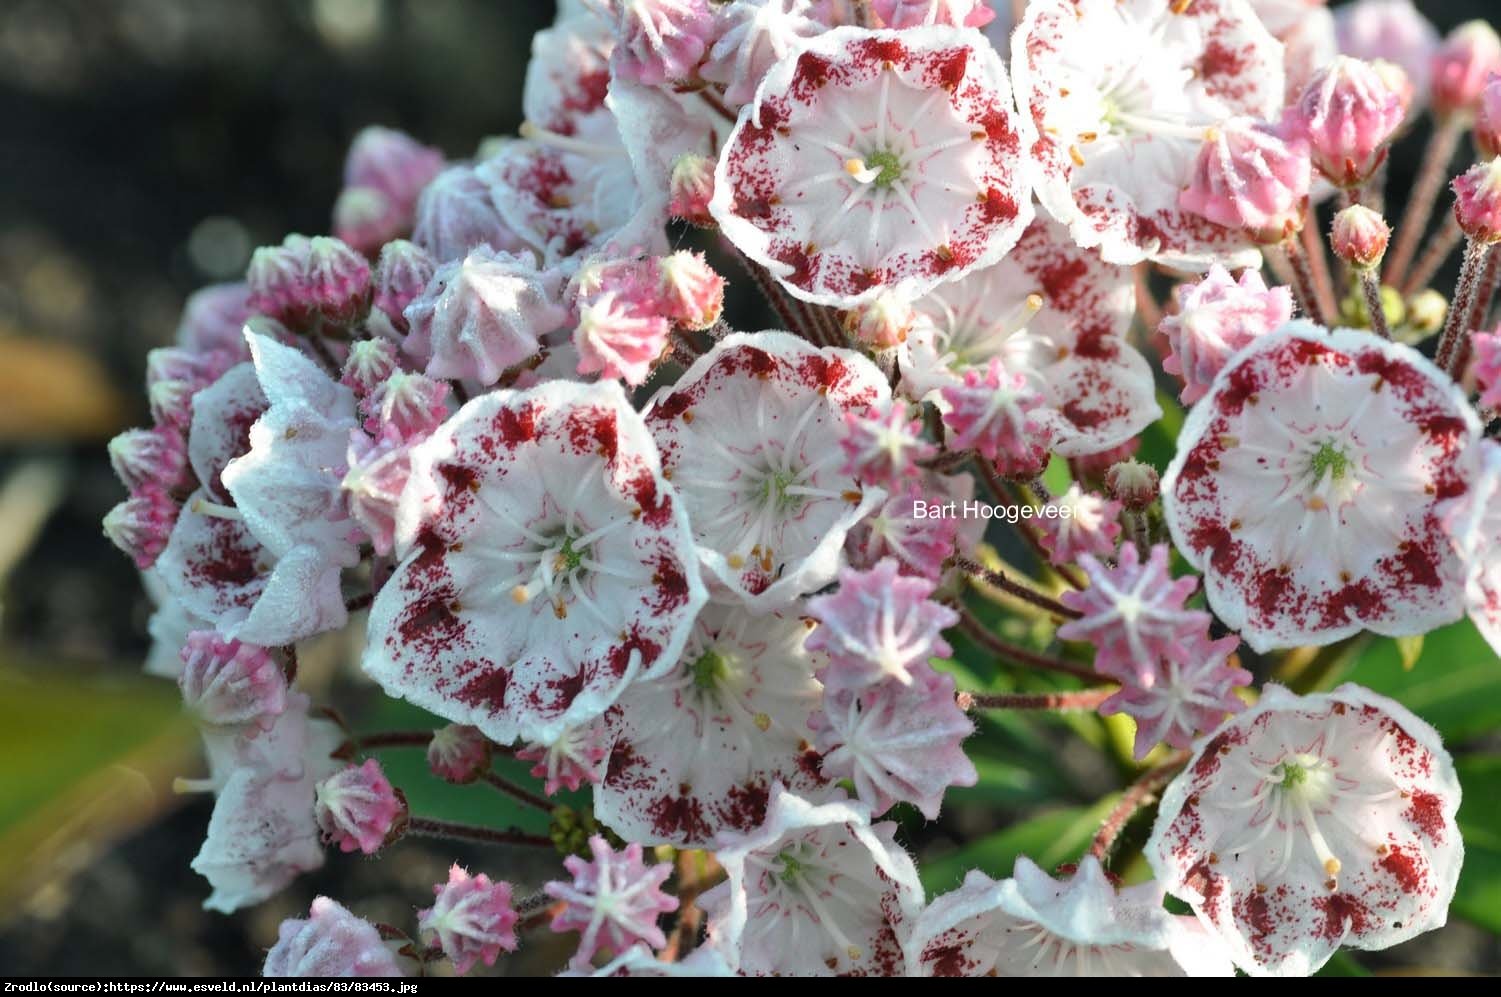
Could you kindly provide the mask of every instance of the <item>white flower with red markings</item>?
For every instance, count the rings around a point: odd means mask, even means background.
[[[976,869],[967,873],[962,886],[936,898],[922,911],[907,947],[907,975],[926,977],[1030,977],[1097,976],[1132,977],[1231,976],[1234,970],[1221,950],[1207,942],[1191,917],[1171,915],[1162,908],[1163,889],[1154,882],[1118,889],[1094,855],[1086,855],[1076,867],[1055,880],[1024,855],[1017,858],[1012,877],[998,883]]]
[[[1470,488],[1462,452],[1480,435],[1479,421],[1454,383],[1416,350],[1359,332],[1294,323],[1251,344],[1220,372],[1209,393],[1190,413],[1163,484],[1165,517],[1179,551],[1205,575],[1208,600],[1220,618],[1258,651],[1303,644],[1327,644],[1365,629],[1389,636],[1420,634],[1457,618],[1463,578],[1457,556],[1446,541],[1435,511],[1440,502],[1462,496]]]
[[[890,398],[885,379],[871,361],[850,350],[817,347],[783,332],[728,335],[655,399],[644,416],[661,449],[663,465],[688,510],[702,563],[718,590],[756,610],[776,608],[831,581],[840,567],[840,553],[848,530],[880,504],[886,493],[840,470],[845,459],[840,447],[846,413],[863,411]]]
[[[1349,683],[1331,693],[1300,696],[1270,685],[1256,706],[1237,716],[1201,745],[1187,767],[1166,790],[1146,855],[1167,891],[1191,904],[1201,919],[1226,942],[1239,968],[1256,975],[1306,975],[1319,969],[1341,945],[1370,950],[1386,948],[1444,924],[1459,875],[1464,850],[1455,820],[1461,789],[1436,731],[1397,703]]]
[[[613,381],[588,386],[552,380],[526,392],[496,391],[472,401],[412,453],[412,476],[398,510],[396,540],[401,562],[372,605],[364,668],[390,692],[459,723],[473,724],[500,744],[523,738],[549,744],[568,727],[599,716],[634,678],[662,675],[676,663],[704,598],[684,504],[663,475],[656,448],[641,419]]]
[[[1022,374],[1048,407],[1060,415],[1054,445],[1060,454],[1074,456],[1107,450],[1131,438],[1160,416],[1148,362],[1126,339],[1135,309],[1135,294],[1129,271],[1102,261],[1097,252],[1079,248],[1062,226],[1046,218],[1032,222],[1015,248],[1000,263],[941,286],[914,304],[920,318],[908,338],[908,357],[902,365],[905,390],[921,399],[970,369],[985,367],[992,359],[1001,358],[1009,370]]]
[[[1012,38],[1012,63],[1023,134],[1038,197],[1054,217],[1068,226],[1080,246],[1098,247],[1108,262],[1130,265],[1149,259],[1198,269],[1211,262],[1235,260],[1254,266],[1257,254],[1245,252],[1245,237],[1182,209],[1178,195],[1189,182],[1206,128],[1237,114],[1264,120],[1275,118],[1284,98],[1283,50],[1242,0],[1197,0],[1189,5],[1172,0],[1043,0],[1031,4]]]
[[[896,823],[871,824],[868,805],[840,799],[816,806],[779,786],[773,788],[764,825],[747,835],[725,835],[715,852],[729,879],[699,899],[709,919],[709,942],[740,975],[901,975],[903,963],[902,949],[924,895],[912,859],[895,842]]]
[[[824,33],[775,65],[762,84],[755,103],[745,109],[721,156],[710,210],[728,238],[751,259],[765,266],[794,297],[849,308],[890,290],[913,297],[1001,259],[1033,218],[1007,73],[998,55],[974,32],[935,26],[901,32],[840,28]]]
[[[597,817],[627,840],[701,848],[725,830],[749,832],[764,820],[771,786],[780,782],[815,800],[830,791],[812,742],[809,717],[819,706],[822,687],[813,674],[825,660],[805,646],[813,621],[789,611],[753,617],[739,609],[711,605],[700,615],[677,668],[660,678],[633,684],[607,716],[614,746],[603,780],[593,790]]]
[[[1501,655],[1501,444],[1485,439],[1472,457],[1477,468],[1469,494],[1444,506],[1442,516],[1454,546],[1464,561],[1466,572],[1466,608],[1471,619],[1494,650]]]

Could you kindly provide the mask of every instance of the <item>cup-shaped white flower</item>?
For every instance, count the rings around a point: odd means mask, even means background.
[[[677,383],[656,397],[644,416],[661,450],[663,466],[687,507],[701,561],[722,594],[757,611],[780,607],[832,580],[840,566],[841,550],[848,530],[884,500],[884,490],[865,486],[844,468],[843,436],[845,415],[888,400],[890,392],[880,371],[862,355],[846,349],[821,349],[784,332],[729,335],[691,366]]]
[[[721,153],[710,210],[727,237],[745,254],[768,269],[795,297],[848,308],[890,289],[912,297],[1000,259],[1015,243],[1033,215],[1006,69],[996,52],[975,32],[948,27],[876,32],[846,26],[822,33],[772,66]]]
[[[1477,467],[1473,486],[1468,494],[1444,506],[1443,519],[1455,548],[1465,563],[1466,579],[1465,599],[1468,615],[1491,646],[1501,655],[1501,444],[1486,439],[1473,456]]]
[[[911,858],[894,841],[895,823],[871,824],[867,805],[841,799],[815,806],[778,786],[773,789],[764,825],[749,835],[726,835],[716,853],[729,879],[699,898],[708,917],[710,942],[741,975],[900,975],[903,963],[902,947],[924,896]]]
[[[1436,516],[1439,503],[1462,495],[1470,488],[1463,453],[1481,430],[1477,418],[1454,383],[1416,350],[1360,332],[1293,323],[1254,341],[1222,368],[1209,393],[1190,413],[1163,484],[1165,517],[1177,548],[1204,574],[1207,597],[1220,618],[1258,651],[1303,644],[1326,644],[1365,629],[1389,636],[1423,633],[1459,617],[1462,570]]]
[[[992,358],[1002,358],[1008,371],[1023,375],[1049,408],[1058,412],[1052,448],[1065,457],[1096,453],[1123,444],[1161,415],[1147,361],[1126,339],[1135,309],[1135,291],[1128,270],[1101,261],[1098,252],[1078,247],[1063,226],[1046,218],[1032,222],[1014,249],[998,263],[941,286],[914,303],[919,319],[907,338],[907,354],[902,365],[904,390],[916,397],[935,401],[937,390],[970,369],[985,367]]]
[[[597,817],[626,840],[691,847],[704,845],[725,829],[747,833],[762,824],[772,784],[782,783],[814,800],[830,792],[813,747],[809,717],[819,706],[822,687],[813,674],[823,661],[804,646],[812,622],[792,611],[752,617],[737,607],[710,606],[700,615],[677,667],[660,678],[633,684],[607,715],[614,745],[604,779],[593,792]]]
[[[1274,119],[1284,99],[1283,49],[1243,0],[1037,0],[1012,37],[1012,68],[1033,185],[1047,211],[1069,227],[1080,246],[1098,246],[1107,261],[1128,265],[1150,259],[1198,268],[1214,260],[1254,265],[1256,252],[1247,253],[1244,236],[1180,209],[1179,194],[1187,185],[1207,128],[1230,116]]]
[[[1341,945],[1370,950],[1386,948],[1444,924],[1463,860],[1463,845],[1455,819],[1461,793],[1451,760],[1435,730],[1398,703],[1349,683],[1330,693],[1299,697],[1278,686],[1269,686],[1258,705],[1238,715],[1199,745],[1187,768],[1167,787],[1147,850],[1148,861],[1168,891],[1191,904],[1205,925],[1225,940],[1240,968],[1257,975],[1305,975],[1319,969]]]
[[[389,691],[506,744],[522,737],[548,745],[567,728],[599,716],[635,677],[660,675],[676,663],[704,595],[683,505],[662,474],[656,446],[617,383],[586,385],[553,381],[524,392],[500,391],[473,400],[412,453],[412,474],[397,516],[397,550],[402,560],[372,606],[364,668]]]

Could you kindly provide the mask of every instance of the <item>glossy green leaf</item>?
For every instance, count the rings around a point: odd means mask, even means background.
[[[1059,809],[1039,814],[953,851],[925,859],[920,865],[924,886],[930,895],[948,891],[958,886],[967,870],[976,868],[997,879],[1010,876],[1018,855],[1026,855],[1049,872],[1061,864],[1076,861],[1085,853],[1104,819],[1119,798],[1118,794],[1111,794],[1091,806]]]
[[[1468,755],[1455,760],[1463,796],[1458,818],[1467,851],[1452,912],[1493,932],[1501,933],[1501,755]]]
[[[1399,701],[1437,729],[1449,743],[1462,740],[1501,727],[1501,661],[1470,622],[1466,621],[1427,634],[1415,664],[1409,669],[1403,666],[1403,655],[1395,640],[1374,640],[1343,677]]]

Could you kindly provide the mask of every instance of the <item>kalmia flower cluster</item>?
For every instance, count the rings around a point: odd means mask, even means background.
[[[371,924],[325,896],[279,930],[266,975],[394,975],[489,966],[543,930],[575,939],[568,975],[1307,975],[1344,947],[1381,949],[1444,924],[1462,862],[1455,769],[1433,728],[1399,704],[1354,684],[1323,692],[1262,682],[1282,653],[1369,634],[1410,638],[1469,616],[1501,652],[1501,330],[1485,332],[1501,272],[1501,43],[1478,21],[1442,39],[1408,3],[1247,0],[563,0],[556,22],[533,39],[519,135],[453,159],[393,129],[369,128],[352,143],[329,235],[294,236],[256,251],[243,281],[194,295],[172,345],[147,357],[151,425],[114,439],[109,456],[129,493],[103,524],[158,599],[150,671],[175,678],[204,735],[209,775],[180,784],[217,797],[196,869],[222,912],[258,903],[341,851],[384,855],[410,834],[554,851],[534,882],[505,882],[456,864],[409,927]],[[999,882],[977,868],[936,898],[925,893],[910,846],[915,819],[939,821],[950,789],[978,781],[966,743],[997,712],[1043,709],[1128,715],[1142,774],[1077,864],[1046,870],[1024,855]],[[350,627],[363,634],[359,668],[383,690],[446,721],[433,732],[354,733],[297,687],[298,643]],[[550,815],[548,837],[414,813],[374,752],[424,745],[433,779],[492,786]],[[1383,179],[1391,148],[1429,110],[1436,144],[1400,220],[1387,223]],[[1123,826],[1159,796],[1143,881],[1124,886],[1111,869]],[[1174,393],[1187,409],[1170,464],[1133,460]],[[723,307],[730,277],[762,295],[776,328],[742,332]],[[1453,181],[1453,221],[1422,242],[1457,146],[1472,132],[1478,161]],[[961,636],[1008,677],[998,687],[948,663]],[[948,512],[979,499],[1029,513],[993,524]],[[1429,284],[1462,242],[1462,279],[1448,299]],[[536,786],[512,782],[491,767],[500,754],[529,760]],[[1041,639],[1024,646],[994,621],[1015,617]],[[548,799],[587,790],[588,813]]]

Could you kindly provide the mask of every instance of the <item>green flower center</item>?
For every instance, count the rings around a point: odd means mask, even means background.
[[[729,673],[729,663],[727,658],[716,650],[710,649],[701,655],[692,665],[694,685],[701,690],[713,690]]]
[[[1331,442],[1325,440],[1310,460],[1310,473],[1315,482],[1322,480],[1326,474],[1334,481],[1341,481],[1349,471],[1352,463],[1349,456]]]
[[[1280,788],[1290,790],[1302,785],[1308,780],[1308,769],[1300,764],[1285,762],[1280,767],[1281,779]]]
[[[567,575],[579,568],[584,557],[584,552],[575,549],[573,545],[575,537],[567,536],[555,556],[555,570],[558,575]]]
[[[785,883],[791,883],[801,876],[803,869],[802,863],[793,855],[789,852],[783,852],[777,858],[782,867],[778,877]]]
[[[796,482],[797,475],[791,471],[771,470],[763,478],[757,495],[762,504],[769,503],[778,511],[797,505],[801,500],[800,496],[788,495],[788,489]]]
[[[883,188],[889,187],[902,177],[903,170],[900,158],[892,151],[876,151],[865,158],[866,167],[880,171],[873,182],[877,186]]]

